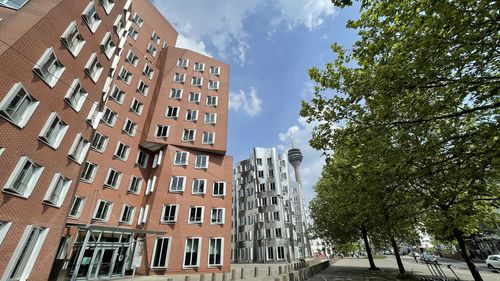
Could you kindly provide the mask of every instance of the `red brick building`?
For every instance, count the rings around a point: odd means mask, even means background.
[[[227,64],[185,49],[174,48],[178,34],[149,1],[103,0],[7,0],[0,3],[0,198],[0,280],[68,280],[119,277],[132,273],[154,275],[229,271],[230,265],[231,197],[232,158],[226,155],[229,68]]]

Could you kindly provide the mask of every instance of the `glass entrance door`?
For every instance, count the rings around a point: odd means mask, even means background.
[[[99,248],[95,250],[94,257],[91,264],[88,279],[97,279],[101,277],[109,277],[113,266],[114,260],[115,254],[116,256],[117,249],[107,248]]]

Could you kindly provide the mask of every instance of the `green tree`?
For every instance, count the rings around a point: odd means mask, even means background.
[[[336,44],[331,46],[337,56],[334,62],[327,64],[324,70],[314,68],[309,71],[310,76],[317,84],[314,98],[308,103],[304,102],[301,114],[309,120],[320,121],[313,133],[311,146],[327,152],[335,151],[348,133],[353,140],[367,130],[382,129],[388,133],[395,153],[405,153],[394,163],[407,165],[399,182],[404,187],[405,193],[422,201],[423,221],[431,233],[442,239],[457,239],[461,252],[475,280],[483,280],[470,259],[463,238],[476,231],[481,224],[487,224],[497,219],[492,211],[497,206],[500,194],[498,168],[500,140],[498,133],[500,76],[499,72],[500,18],[498,1],[433,1],[429,0],[415,1],[375,0],[361,2],[361,15],[359,19],[349,21],[347,26],[357,30],[360,37],[349,52]],[[340,134],[334,128],[334,123],[354,128]],[[350,1],[331,1],[340,6],[351,5]],[[322,91],[334,89],[335,96],[329,96]]]

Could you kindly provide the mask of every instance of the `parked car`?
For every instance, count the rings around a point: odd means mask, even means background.
[[[486,265],[487,263],[488,268],[493,269],[500,270],[500,255],[489,255],[486,260]]]
[[[429,263],[437,263],[437,258],[433,256],[434,255],[428,253],[424,253],[420,258],[422,262]]]

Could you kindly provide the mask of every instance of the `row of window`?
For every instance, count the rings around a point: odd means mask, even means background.
[[[282,228],[267,228],[265,229],[261,229],[256,232],[257,238],[258,240],[265,239],[279,238],[279,239],[283,238]],[[253,239],[254,230],[243,232],[238,233],[238,240],[241,241],[252,241]]]
[[[240,220],[239,224],[242,225],[251,225],[258,222],[263,222],[280,221],[280,213],[279,211],[275,211],[273,212],[261,212],[257,214],[251,215],[247,217],[243,217],[245,216],[239,218]],[[245,208],[243,203],[239,206],[243,206],[243,208],[240,207],[240,210]]]
[[[170,91],[169,98],[178,100],[182,99],[183,91],[183,89],[172,88]],[[209,107],[216,107],[218,104],[218,98],[217,96],[213,96],[207,95],[205,105]],[[197,92],[190,92],[188,98],[188,102],[193,103],[200,103],[201,93]]]
[[[203,77],[195,76],[191,78],[191,84],[192,86],[201,87],[203,86]],[[175,73],[173,79],[174,82],[181,83],[185,83],[186,79],[186,74],[184,73]],[[219,88],[220,81],[213,80],[209,80],[208,83],[208,89],[211,90],[218,90]]]
[[[167,268],[172,241],[172,237],[160,237],[155,240],[151,266],[152,269],[163,268]],[[202,242],[202,238],[198,237],[190,237],[186,239],[184,251],[183,268],[199,267]],[[223,266],[224,238],[217,237],[215,238],[209,238],[208,257],[208,266]]]
[[[265,256],[266,260],[274,260],[276,256],[277,261],[278,260],[284,260],[285,258],[285,254],[284,249],[286,249],[282,246],[277,246],[279,247],[265,247]],[[244,260],[253,260],[253,248],[251,247],[249,248],[243,248],[239,250],[239,259]]]
[[[202,72],[205,71],[205,63],[198,62],[194,62],[193,66],[193,70],[198,72]],[[177,61],[177,67],[188,68],[189,66],[189,59],[187,59],[179,58]],[[209,70],[209,74],[211,75],[218,76],[220,75],[220,67],[216,66],[210,66]]]
[[[180,114],[180,107],[176,106],[168,106],[165,115],[165,117],[170,118],[178,118]],[[193,122],[198,120],[199,110],[189,109],[186,110],[185,119],[187,121],[193,121]],[[217,118],[217,113],[209,112],[208,112],[204,114],[204,124],[216,124]]]

